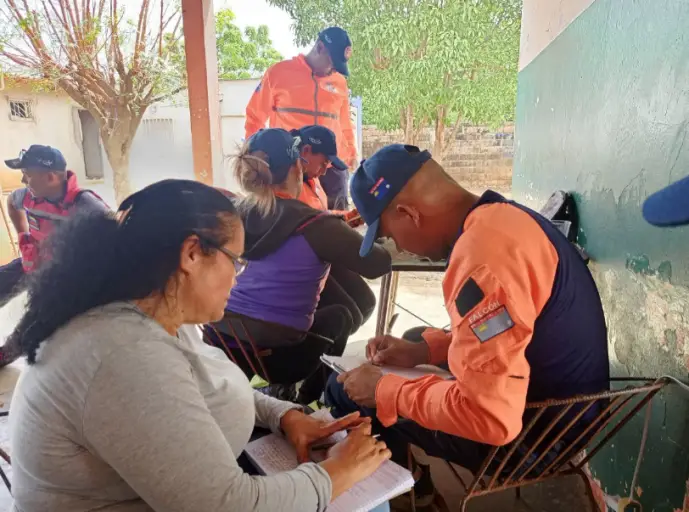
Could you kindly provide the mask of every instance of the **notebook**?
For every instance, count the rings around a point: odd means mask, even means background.
[[[435,375],[443,379],[449,379],[453,378],[451,373],[440,368],[430,365],[422,365],[412,368],[406,368],[384,365],[380,367],[383,374],[394,374],[410,380],[421,378],[430,375]],[[320,360],[338,373],[349,371],[369,362],[364,356],[331,356],[323,355]]]
[[[413,476],[410,471],[389,460],[384,462],[376,472],[341,495],[326,508],[327,512],[366,512],[410,490],[414,484]],[[276,434],[272,434],[250,442],[246,447],[245,452],[253,464],[263,474],[268,476],[278,473],[292,470],[298,467],[296,451],[285,438]],[[320,419],[333,420],[329,412],[324,408],[313,414]],[[346,432],[337,432],[331,439],[335,442],[342,439],[346,436]]]

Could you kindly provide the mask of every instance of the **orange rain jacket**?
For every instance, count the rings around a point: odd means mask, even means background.
[[[327,127],[336,134],[339,157],[349,164],[356,161],[356,150],[353,127],[350,115],[349,96],[346,78],[337,72],[325,77],[315,76],[302,54],[292,59],[280,62],[270,67],[265,73],[247,106],[245,129],[247,139],[252,135],[265,126],[267,120],[271,128],[297,129],[314,124]]]

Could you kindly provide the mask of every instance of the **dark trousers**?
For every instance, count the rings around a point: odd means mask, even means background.
[[[21,292],[22,288],[24,273],[22,266],[21,259],[17,258],[9,263],[0,267],[0,308],[14,297]]]
[[[286,326],[261,322],[244,317],[243,321],[261,354],[262,368],[239,321],[235,318],[228,316],[227,321],[231,322],[251,362],[247,361],[243,351],[237,345],[233,337],[222,323],[215,326],[229,348],[229,356],[234,359],[247,376],[251,378],[254,373],[253,366],[261,377],[273,384],[291,385],[303,381],[300,390],[300,401],[307,403],[320,398],[331,371],[319,361],[322,354],[342,356],[352,327],[352,319],[347,308],[341,305],[333,305],[316,311],[311,329],[305,333]],[[225,351],[224,345],[215,338],[215,333],[207,331],[207,337],[212,343]],[[330,339],[331,343],[322,338]]]
[[[441,432],[427,429],[409,420],[402,419],[392,426],[385,428],[380,424],[375,415],[375,410],[359,406],[348,397],[341,384],[336,381],[336,375],[332,375],[326,384],[325,399],[326,405],[331,407],[331,413],[336,419],[352,412],[359,411],[364,416],[372,417],[373,423],[373,430],[380,435],[392,452],[392,460],[404,467],[408,467],[408,459],[407,452],[409,444],[413,444],[424,450],[428,455],[452,462],[475,472],[480,468],[481,464],[490,451],[490,446]]]
[[[441,432],[427,429],[409,420],[403,419],[390,427],[384,428],[377,420],[374,409],[370,409],[359,406],[348,397],[341,384],[336,381],[336,376],[332,375],[326,386],[325,399],[327,405],[332,407],[331,412],[334,417],[338,418],[355,411],[360,411],[362,415],[372,417],[374,431],[379,434],[391,450],[393,460],[404,467],[408,466],[407,453],[409,444],[413,444],[424,450],[428,455],[450,461],[473,472],[477,471],[490,450],[490,446]],[[411,341],[418,342],[422,341],[421,334],[427,327],[417,327],[404,332],[402,338]]]
[[[372,315],[376,306],[376,297],[364,279],[359,275],[341,266],[333,265],[321,295],[318,307],[319,309],[336,305],[343,305],[348,309],[353,321],[352,329],[349,334],[354,334]]]

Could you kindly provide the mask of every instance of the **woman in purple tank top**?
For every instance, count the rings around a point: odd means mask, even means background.
[[[266,391],[283,399],[294,398],[296,382],[303,381],[296,399],[302,403],[309,403],[321,396],[327,375],[320,362],[321,354],[341,355],[354,325],[352,314],[344,304],[331,304],[319,307],[320,296],[333,264],[370,279],[379,277],[390,270],[390,256],[380,245],[366,257],[358,256],[362,237],[345,223],[342,217],[314,209],[298,200],[303,184],[303,171],[299,148],[300,139],[281,129],[265,129],[250,138],[235,159],[234,167],[235,177],[247,196],[237,202],[246,232],[245,258],[249,263],[245,271],[238,279],[227,305],[225,319],[208,330],[208,338],[229,353],[250,377],[256,371],[273,385]],[[248,336],[240,322],[240,318],[261,352],[261,364],[255,360]],[[243,344],[236,343],[233,330]]]

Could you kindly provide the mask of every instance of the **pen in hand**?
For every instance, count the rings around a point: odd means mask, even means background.
[[[317,444],[311,447],[311,450],[321,450],[328,449],[335,445],[336,443],[337,442],[327,441],[329,442],[324,442],[320,444]],[[380,435],[381,434],[376,434],[372,435],[373,438],[378,439]]]

